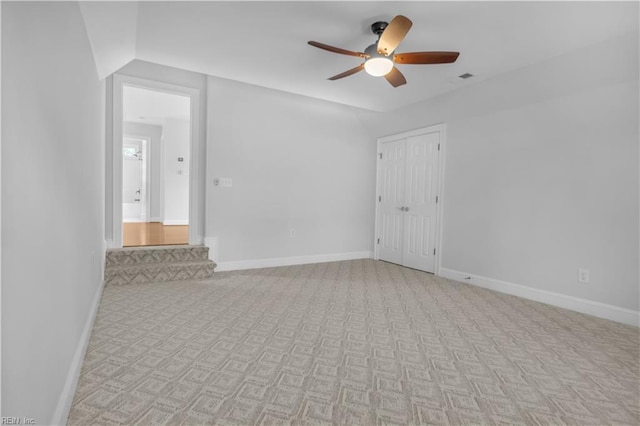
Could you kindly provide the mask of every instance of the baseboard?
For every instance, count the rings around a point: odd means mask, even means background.
[[[166,226],[175,225],[188,225],[188,220],[165,220],[161,223]]]
[[[319,263],[370,258],[372,257],[372,251],[364,251],[360,252],[354,252],[316,255],[289,257],[261,259],[239,261],[223,262],[217,263],[216,272],[221,271],[227,271],[253,269],[259,268],[297,265]]]
[[[106,267],[106,253],[109,248],[109,244],[108,240],[104,239],[103,242],[101,257],[102,261],[101,262],[100,276],[100,280],[104,282],[104,275]]]
[[[149,222],[161,222],[160,218],[158,217],[150,217]]]
[[[476,275],[441,267],[438,272],[440,276],[464,283],[508,294],[543,303],[610,320],[638,327],[640,324],[640,312],[607,304],[557,293],[499,280]]]
[[[135,218],[123,218],[123,223],[145,223],[149,221],[147,219]]]
[[[204,245],[209,248],[208,255],[209,260],[211,260],[217,263],[217,259],[219,259],[219,250],[218,237],[204,237]],[[219,269],[217,266],[216,268],[218,271]]]
[[[62,425],[66,424],[73,400],[81,371],[86,352],[102,295],[104,288],[105,282],[103,279],[97,291],[90,309],[89,314],[75,352],[67,375],[67,379],[61,393],[52,418],[50,424],[55,425]]]

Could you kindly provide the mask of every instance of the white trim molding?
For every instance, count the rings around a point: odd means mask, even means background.
[[[548,291],[477,275],[441,267],[439,276],[460,282],[508,294],[574,311],[638,327],[640,323],[640,312],[607,304]]]
[[[217,263],[217,259],[219,258],[219,242],[218,237],[205,237],[204,241],[204,245],[208,247],[209,248],[208,253],[208,259],[213,261]]]
[[[200,100],[203,95],[200,89],[116,73],[113,77],[111,118],[111,133],[107,140],[108,149],[112,158],[111,167],[107,166],[107,179],[111,184],[111,193],[107,195],[106,206],[111,216],[111,235],[107,235],[108,239],[113,241],[113,247],[122,247],[122,140],[124,135],[123,126],[123,86],[129,86],[142,88],[190,97],[191,118],[190,129],[191,133],[190,150],[190,158],[203,158],[205,149],[205,141],[201,136],[200,128],[202,124],[201,116]],[[201,169],[198,161],[192,161],[189,170],[189,244],[194,245],[202,244],[204,230],[200,229],[204,221],[204,204],[200,198],[200,193],[205,181],[205,170]],[[166,220],[164,224],[188,224],[186,223],[170,223]]]
[[[67,374],[67,378],[57,403],[53,416],[50,424],[61,425],[67,424],[68,417],[76,390],[91,334],[102,296],[105,284],[105,280],[103,279],[97,290],[81,335],[79,340],[70,366]]]
[[[253,269],[261,268],[298,265],[319,263],[362,259],[367,259],[372,257],[372,251],[363,251],[359,252],[354,252],[314,255],[289,257],[234,261],[217,263],[216,271],[227,271]]]
[[[161,223],[165,226],[178,225],[189,225],[189,221],[187,220],[165,220]],[[189,243],[192,245],[196,245],[198,244],[193,244]]]

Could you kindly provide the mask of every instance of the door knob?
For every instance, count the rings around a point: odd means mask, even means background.
[[[404,207],[404,211],[408,212],[409,211],[409,207]]]

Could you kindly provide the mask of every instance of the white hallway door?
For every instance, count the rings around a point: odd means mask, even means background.
[[[123,143],[123,191],[122,195],[123,205],[123,220],[126,222],[146,222],[148,218],[146,182],[146,141],[141,139],[128,138],[124,138]]]
[[[381,142],[381,156],[379,160],[378,217],[378,259],[433,273],[435,269],[438,189],[440,141],[441,132],[425,129],[424,133],[384,138]]]

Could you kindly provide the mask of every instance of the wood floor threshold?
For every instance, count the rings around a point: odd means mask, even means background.
[[[188,245],[189,235],[189,225],[164,225],[159,222],[125,222],[123,225],[123,247],[139,247],[154,246],[177,245]]]

